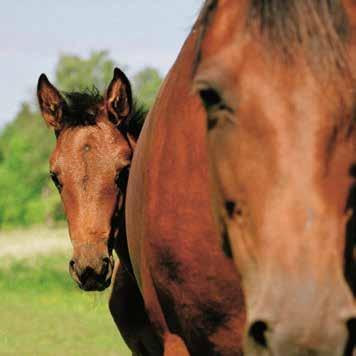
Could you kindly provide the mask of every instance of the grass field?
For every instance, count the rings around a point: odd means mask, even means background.
[[[88,356],[92,355],[123,356],[130,355],[111,318],[107,305],[109,292],[89,294],[79,291],[70,278],[67,269],[70,252],[67,244],[59,248],[56,243],[48,244],[49,248],[38,248],[41,244],[41,239],[46,240],[53,233],[58,238],[68,239],[63,231],[59,231],[45,233],[41,231],[19,232],[7,234],[0,233],[0,249],[11,251],[6,254],[0,252],[0,355],[32,356],[43,355]],[[32,253],[28,250],[22,254],[20,249],[8,248],[17,244],[16,236],[24,241],[31,241],[34,249]],[[29,250],[31,244],[23,243]],[[19,251],[14,256],[13,251]],[[47,236],[41,238],[41,234]]]

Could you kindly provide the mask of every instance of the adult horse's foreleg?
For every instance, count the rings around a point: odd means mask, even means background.
[[[160,339],[151,324],[146,312],[141,294],[136,282],[133,276],[129,274],[123,265],[119,264],[116,269],[112,291],[109,302],[109,308],[112,316],[123,338],[128,346],[131,350],[134,356],[158,356],[163,354],[162,345]]]
[[[182,339],[178,336],[174,334],[168,333],[167,332],[164,336],[164,356],[189,356],[190,354],[187,349],[185,344]]]
[[[142,270],[143,280],[143,293],[147,312],[148,312],[151,321],[157,331],[162,335],[163,341],[164,356],[191,356],[182,338],[179,336],[170,332],[158,299],[157,293],[153,283],[152,277],[148,265],[144,263]]]

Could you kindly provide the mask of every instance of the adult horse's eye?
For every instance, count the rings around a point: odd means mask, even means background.
[[[62,190],[63,186],[59,180],[57,174],[51,171],[50,173],[50,177],[58,190],[59,190],[59,192]]]
[[[117,185],[121,192],[125,192],[127,187],[128,180],[129,174],[129,166],[125,167],[117,173],[115,180],[116,185]]]
[[[200,89],[199,94],[202,102],[207,113],[207,122],[208,130],[214,129],[218,123],[220,117],[221,119],[221,114],[229,114],[223,116],[228,117],[234,111],[226,105],[224,101],[220,95],[214,88],[208,87],[209,88]]]
[[[203,89],[199,91],[199,94],[205,108],[208,111],[221,105],[222,101],[221,97],[220,96],[217,91],[211,88],[206,88],[208,89]]]

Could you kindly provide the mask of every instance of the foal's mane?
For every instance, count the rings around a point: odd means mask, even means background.
[[[104,98],[96,87],[88,88],[82,91],[64,92],[62,93],[66,101],[63,113],[62,124],[66,127],[91,126],[97,123],[99,109],[104,100]],[[136,138],[138,138],[144,123],[148,110],[136,101],[134,101],[133,108],[129,118],[123,124],[118,127],[119,129],[131,134]]]
[[[349,28],[347,16],[341,0],[250,0],[246,26],[247,31],[257,27],[259,33],[267,38],[269,46],[279,50],[282,54],[291,58],[296,55],[296,49],[302,49],[306,55],[318,62],[331,62],[342,68],[346,64],[345,46],[348,38]],[[196,66],[200,62],[200,47],[204,36],[217,8],[219,0],[206,0],[195,27],[199,32],[197,44]]]

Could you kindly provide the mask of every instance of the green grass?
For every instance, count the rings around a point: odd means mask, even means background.
[[[90,355],[123,356],[130,355],[129,351],[122,340],[110,315],[107,305],[109,292],[90,294],[79,291],[70,278],[67,270],[68,256],[57,255],[55,256],[40,256],[22,260],[14,260],[10,263],[4,263],[0,269],[0,355],[29,355],[34,356],[39,355],[92,356]]]

